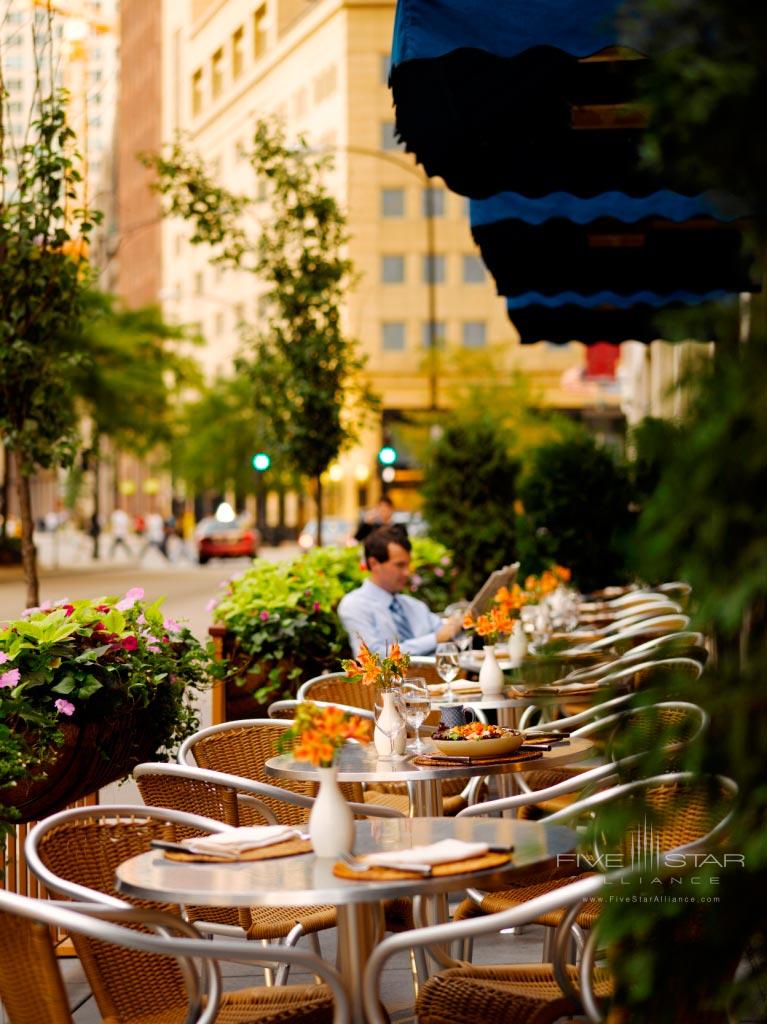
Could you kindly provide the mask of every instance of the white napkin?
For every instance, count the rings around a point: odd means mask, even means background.
[[[455,679],[452,684],[452,689],[454,693],[469,692],[480,692],[480,685],[478,681],[477,682],[465,679]],[[429,690],[432,695],[437,696],[444,694],[447,690],[447,684],[429,684]]]
[[[455,839],[447,839],[428,845],[417,846],[401,850],[378,852],[364,855],[358,858],[362,862],[379,867],[396,866],[408,864],[434,865],[459,861],[484,855],[488,850],[488,844],[480,842],[467,842]]]
[[[300,830],[294,827],[279,825],[268,825],[232,828],[225,832],[182,840],[182,845],[194,853],[215,854],[240,853],[250,850],[277,844],[292,838],[301,838],[302,834]]]

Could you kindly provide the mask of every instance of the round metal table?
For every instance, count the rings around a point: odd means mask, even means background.
[[[593,749],[593,741],[577,738],[544,751],[540,758],[494,765],[466,764],[420,767],[412,763],[412,754],[393,761],[379,760],[373,745],[345,744],[338,757],[338,778],[339,782],[384,783],[407,783],[411,797],[411,812],[414,817],[434,817],[443,815],[441,784],[443,780],[491,775],[510,776],[527,771],[566,765],[589,758]],[[290,754],[271,757],[265,764],[266,773],[277,778],[289,780],[318,781],[318,770],[310,764],[295,761]],[[433,746],[427,742],[425,753],[434,752]]]
[[[184,905],[209,906],[299,906],[329,903],[337,907],[338,966],[348,992],[355,1024],[365,1024],[361,989],[363,972],[370,952],[383,933],[383,902],[417,895],[435,897],[470,886],[493,888],[509,883],[515,872],[534,864],[554,866],[558,855],[570,852],[576,846],[577,834],[566,827],[509,819],[479,819],[416,818],[357,821],[355,825],[355,853],[391,849],[395,850],[452,838],[514,847],[510,864],[482,871],[442,877],[383,882],[341,879],[332,874],[333,859],[318,858],[313,854],[243,863],[199,864],[167,861],[159,850],[147,852],[122,863],[117,870],[117,891],[132,897]]]

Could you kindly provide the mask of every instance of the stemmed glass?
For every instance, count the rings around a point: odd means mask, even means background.
[[[437,674],[447,683],[447,689],[444,700],[453,701],[452,684],[459,672],[459,650],[457,644],[453,642],[446,642],[437,644],[435,655]]]
[[[402,681],[401,696],[407,722],[415,731],[415,742],[410,748],[417,753],[425,749],[425,745],[421,740],[419,734],[420,727],[430,711],[431,703],[428,687],[425,679],[421,677],[409,677]]]

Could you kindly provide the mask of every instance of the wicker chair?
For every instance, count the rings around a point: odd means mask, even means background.
[[[74,1024],[51,938],[51,927],[65,928],[73,938],[102,1017],[111,1024],[237,1024],[281,1024],[288,1020],[302,1024],[347,1024],[349,1016],[345,993],[336,972],[318,957],[302,951],[247,946],[233,941],[215,945],[201,938],[193,926],[170,914],[131,908],[121,909],[92,904],[63,905],[0,891],[0,997],[12,1024]],[[325,984],[247,989],[223,993],[218,960],[223,959],[245,962],[282,960],[286,956],[324,979]],[[162,930],[162,936],[138,929]]]
[[[405,936],[389,936],[375,948],[369,960],[364,979],[364,998],[367,1018],[370,1024],[385,1024],[388,1020],[380,1000],[380,976],[388,959],[403,948],[406,942],[425,947],[446,970],[430,979],[419,994],[416,1008],[418,1024],[464,1024],[468,1021],[485,1020],[502,1021],[506,1024],[551,1024],[563,1016],[581,1012],[578,984],[593,1005],[595,996],[609,995],[611,981],[606,971],[597,969],[592,976],[578,977],[574,969],[565,967],[559,958],[551,964],[477,967],[456,963],[445,954],[444,947],[456,941],[466,944],[482,934],[497,934],[502,929],[524,925],[556,911],[563,918],[567,907],[576,910],[584,900],[594,900],[610,877],[593,875],[570,883],[559,890],[536,897],[527,904],[489,917],[420,928]]]
[[[204,728],[183,742],[177,757],[180,764],[189,764],[273,786],[276,781],[265,773],[265,762],[275,754],[277,742],[290,723],[280,719],[244,719]],[[341,788],[347,800],[359,804],[370,803],[371,807],[384,806],[406,816],[409,806],[407,794],[365,793],[360,783],[342,783]],[[267,798],[264,801],[281,824],[299,824],[307,821],[309,805],[298,806]],[[316,783],[279,779],[279,788],[310,797],[316,796]],[[256,823],[245,816],[244,824]],[[346,705],[351,711],[358,708]]]
[[[703,849],[723,832],[729,820],[729,811],[738,787],[729,779],[718,779],[720,801],[712,808],[710,788],[699,784],[697,779],[689,773],[668,773],[662,775],[621,784],[586,797],[546,818],[546,824],[573,823],[607,802],[634,799],[640,791],[647,807],[658,819],[653,821],[654,852],[692,852]],[[467,888],[469,895],[457,908],[455,918],[459,920],[498,912],[520,906],[530,900],[568,884],[568,878],[561,871],[558,877],[548,876],[527,879],[525,883],[507,890],[485,893]],[[586,902],[572,922],[576,929],[591,929],[598,916],[601,904]],[[537,922],[553,929],[562,924],[562,913],[555,911],[538,918]],[[523,802],[518,796],[488,803],[484,807],[490,812],[497,812],[513,800],[518,807]],[[576,789],[593,771],[548,790]],[[615,763],[615,768],[622,770],[638,760],[634,756]],[[552,933],[546,933],[544,940],[544,958],[551,948]],[[632,837],[627,835],[624,855],[629,856],[629,843]],[[467,810],[464,815],[478,813],[479,806]],[[668,746],[678,750],[684,745],[684,741]]]

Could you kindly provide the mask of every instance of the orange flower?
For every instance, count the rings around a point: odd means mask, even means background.
[[[572,574],[570,569],[560,565],[553,566],[553,571],[562,582],[569,582],[571,578]]]
[[[543,594],[547,594],[556,589],[559,584],[559,580],[555,574],[555,573],[550,570],[545,570],[541,576],[540,581],[540,588]]]
[[[473,628],[475,624],[471,614],[467,612],[463,619],[463,630],[469,630]]]
[[[371,722],[334,706],[320,708],[308,702],[298,707],[293,725],[283,733],[278,743],[278,749],[284,751],[291,748],[294,758],[319,766],[328,766],[332,764],[335,753],[349,739],[365,743],[371,741]]]
[[[527,591],[533,592],[537,590],[538,586],[538,578],[532,574],[525,578],[524,589]]]

